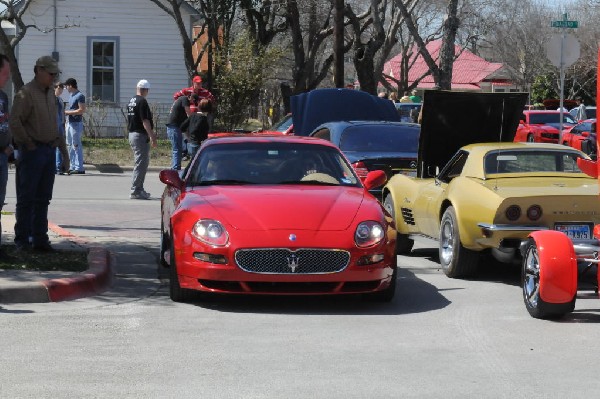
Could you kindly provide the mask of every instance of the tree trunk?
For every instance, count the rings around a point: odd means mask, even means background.
[[[458,0],[449,0],[448,7],[447,17],[444,22],[443,29],[443,34],[442,45],[440,49],[439,87],[443,90],[451,90],[453,66],[455,53],[455,41],[456,35],[459,25],[459,20],[457,16],[457,10]]]

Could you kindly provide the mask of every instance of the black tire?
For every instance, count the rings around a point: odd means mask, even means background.
[[[165,232],[164,229],[164,225],[161,219],[161,228],[160,249],[160,257],[159,262],[160,266],[165,267],[169,267],[169,265],[165,258],[165,255],[167,251],[169,240],[168,236]]]
[[[449,206],[444,213],[441,221],[439,237],[439,256],[442,269],[447,276],[453,278],[466,277],[471,276],[477,272],[480,253],[464,248],[461,243],[456,214],[453,207]]]
[[[170,240],[170,271],[169,292],[171,300],[175,302],[186,302],[191,301],[194,297],[194,291],[186,289],[181,288],[179,282],[177,272],[177,268],[175,260],[175,254],[173,242],[174,241]]]
[[[390,285],[384,290],[372,293],[366,294],[365,298],[370,301],[379,302],[391,302],[394,297],[396,289],[397,279],[397,274],[398,268],[394,266],[394,270],[392,275],[392,279]]]
[[[396,245],[396,254],[405,255],[410,254],[414,244],[414,240],[410,239],[408,235],[397,232]],[[383,205],[386,210],[392,217],[395,221],[395,211],[394,204],[392,196],[388,194],[385,198]]]
[[[542,282],[539,278],[540,270],[543,266],[540,262],[538,252],[538,248],[534,239],[529,238],[526,248],[525,255],[522,262],[521,278],[523,298],[527,310],[532,317],[540,319],[557,319],[563,317],[565,314],[573,312],[575,306],[576,294],[570,302],[557,304],[543,301],[539,294]]]
[[[535,142],[535,138],[533,134],[528,134],[527,138],[527,142]]]

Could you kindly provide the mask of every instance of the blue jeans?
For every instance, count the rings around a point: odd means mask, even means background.
[[[134,164],[132,180],[131,194],[138,194],[145,191],[144,188],[144,182],[149,163],[149,159],[150,145],[148,135],[143,133],[133,132],[129,132],[129,142],[134,154]]]
[[[62,169],[62,156],[59,148],[57,146],[56,151],[56,168],[55,170],[57,174],[63,172]],[[64,137],[64,133],[59,127],[59,134]]]
[[[83,126],[83,122],[69,122],[67,125],[66,139],[66,143],[67,143],[70,161],[70,170],[80,171],[84,171],[83,153],[82,142]]]
[[[200,146],[199,144],[191,143],[193,142],[188,142],[187,146],[189,157],[190,155],[190,160],[193,159],[193,158],[195,154],[198,150]]]
[[[55,177],[55,148],[49,145],[40,145],[33,149],[19,148],[19,155],[16,178],[17,191],[15,235],[14,240],[16,245],[25,246],[29,245],[29,237],[32,237],[33,246],[42,245],[49,242],[48,235],[48,207],[51,199]]]
[[[167,135],[171,142],[172,148],[172,156],[171,169],[177,170],[181,170],[182,150],[182,145],[183,139],[181,130],[177,126],[167,124]]]

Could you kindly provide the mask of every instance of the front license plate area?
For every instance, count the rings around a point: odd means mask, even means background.
[[[592,239],[592,224],[584,223],[555,223],[555,230],[560,231],[564,233],[571,239]]]

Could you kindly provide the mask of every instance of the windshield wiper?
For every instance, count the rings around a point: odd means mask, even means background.
[[[247,181],[241,180],[228,179],[224,179],[222,180],[209,180],[197,182],[196,186],[197,185],[203,186],[210,185],[238,185],[255,184],[255,183]]]
[[[319,185],[336,186],[340,185],[339,183],[335,183],[327,182],[316,180],[290,180],[288,181],[283,181],[276,183],[282,185],[287,184],[308,185]]]

